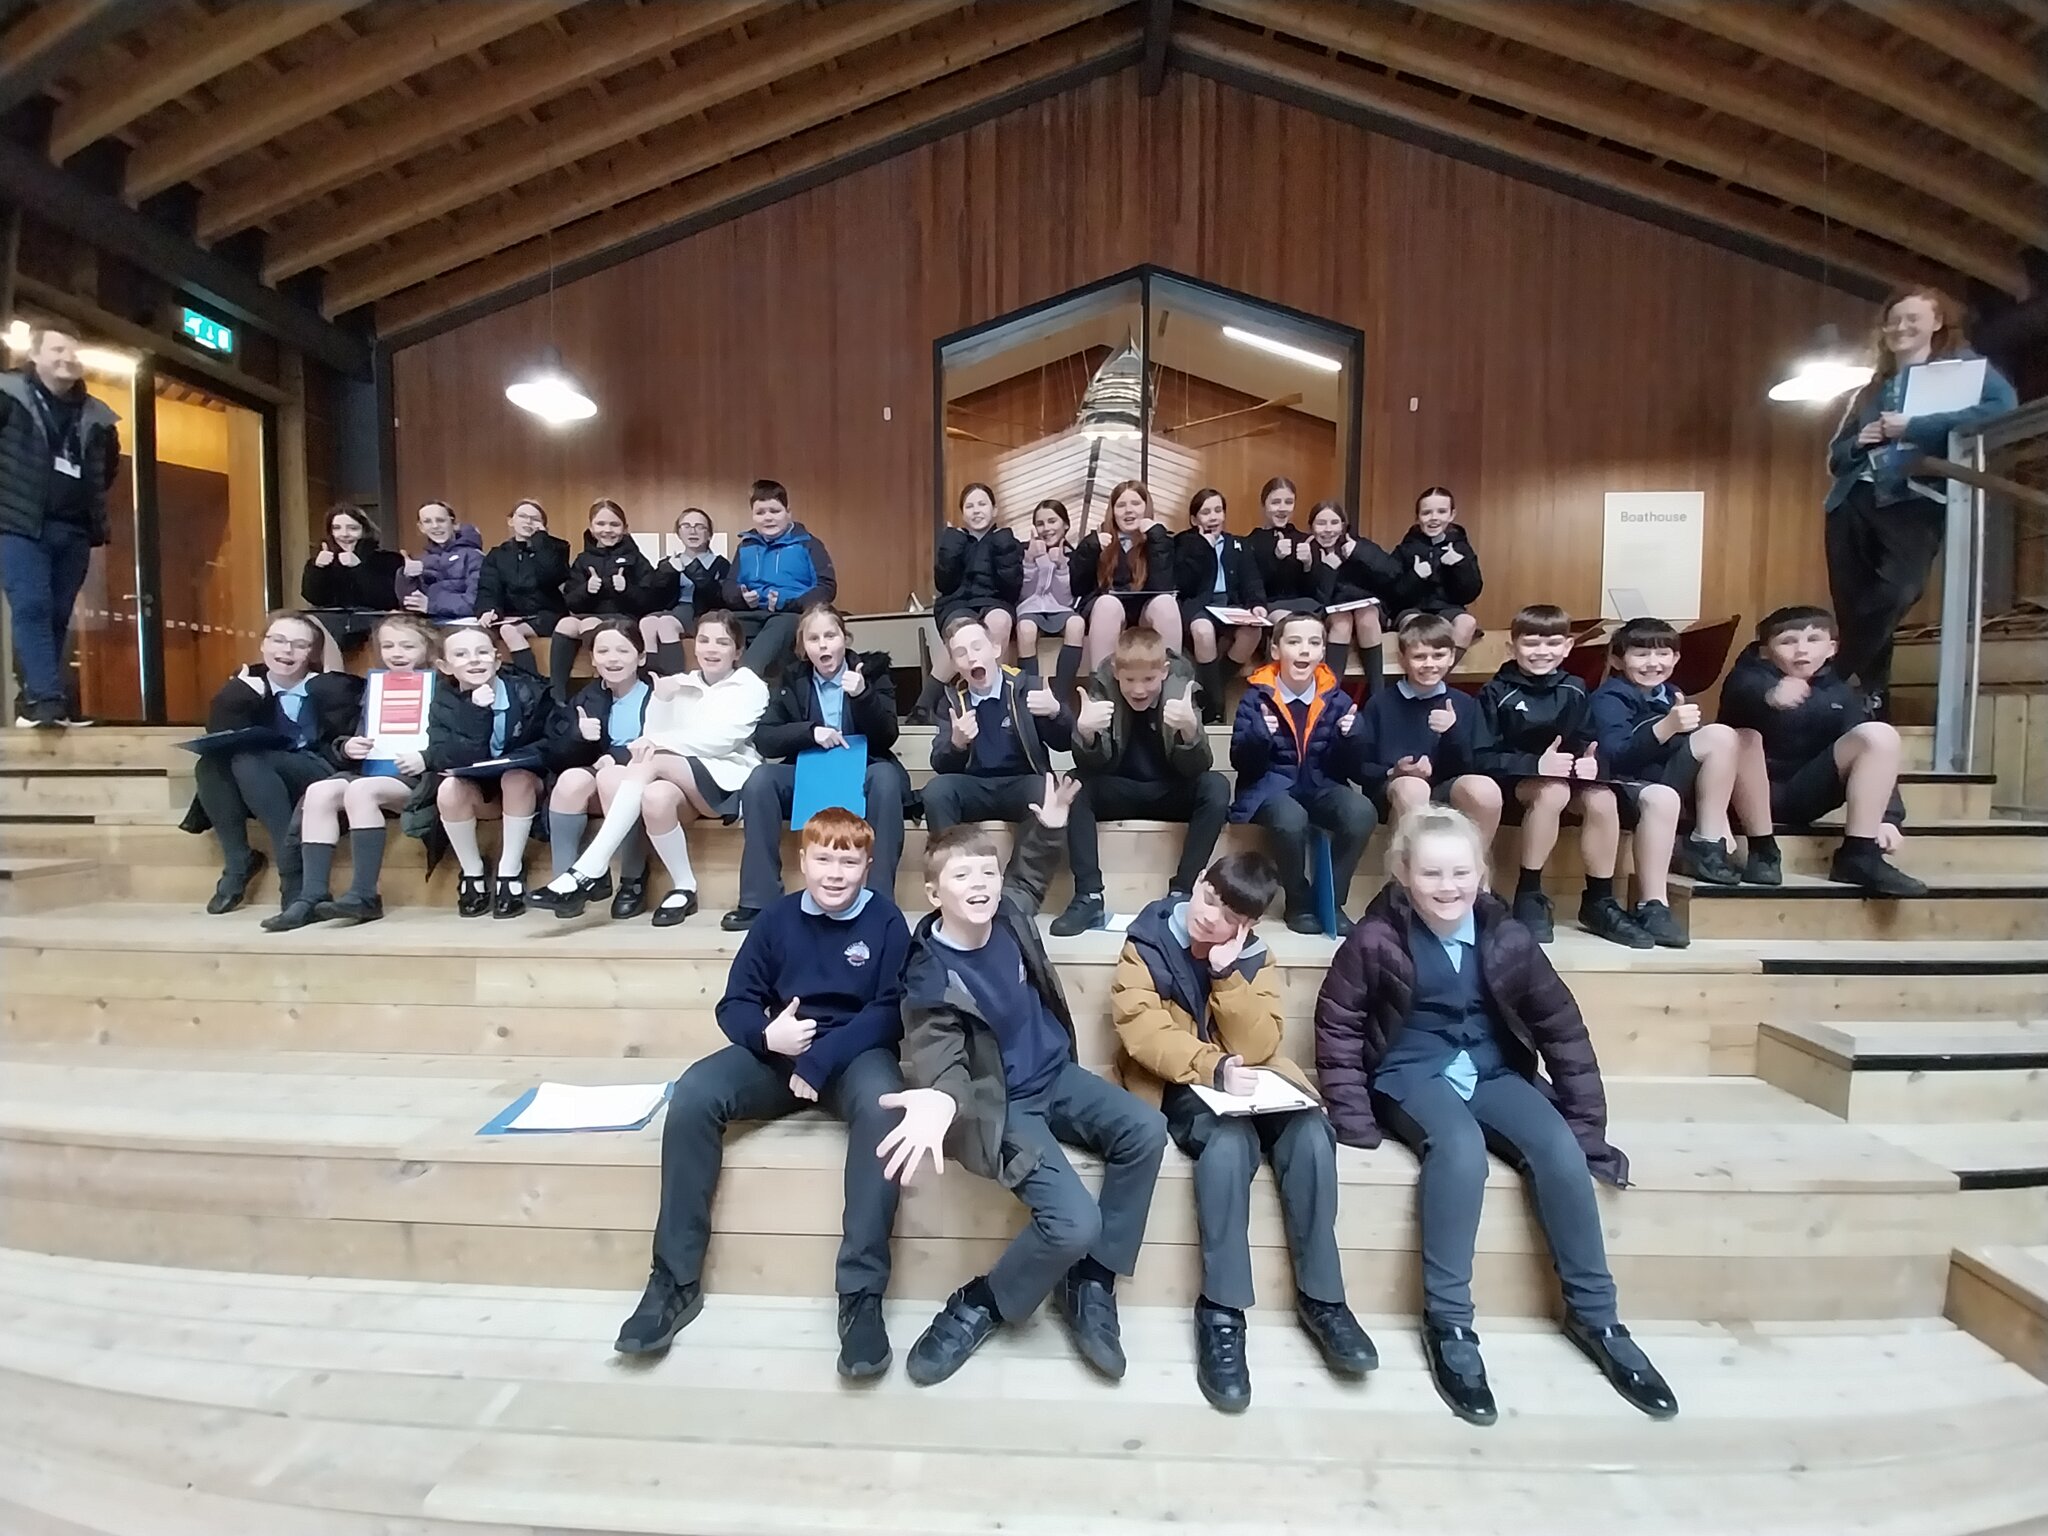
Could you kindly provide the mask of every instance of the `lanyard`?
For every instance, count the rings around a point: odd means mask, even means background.
[[[52,449],[75,465],[83,462],[82,433],[83,405],[71,416],[68,433],[60,433],[57,417],[43,391],[35,380],[30,380],[28,392],[43,426],[45,435]]]

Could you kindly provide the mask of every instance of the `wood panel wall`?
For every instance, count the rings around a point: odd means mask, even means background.
[[[1361,328],[1366,337],[1363,475],[1366,527],[1383,542],[1400,536],[1421,486],[1452,485],[1489,573],[1481,618],[1498,624],[1523,600],[1597,612],[1604,490],[1703,489],[1708,509],[1704,612],[1756,615],[1770,604],[1825,595],[1820,538],[1821,457],[1833,414],[1768,405],[1764,389],[1824,318],[1860,329],[1870,307],[1768,265],[1487,169],[1203,79],[1176,76],[1148,100],[1128,72],[1016,112],[622,264],[557,292],[552,332],[602,406],[595,422],[551,433],[506,404],[503,383],[551,334],[545,298],[502,312],[396,355],[398,483],[406,505],[444,495],[495,538],[514,499],[535,494],[571,526],[595,495],[614,495],[648,525],[695,501],[732,526],[754,474],[783,479],[801,516],[836,552],[844,597],[854,608],[888,608],[929,587],[934,472],[933,339],[1146,261]]]

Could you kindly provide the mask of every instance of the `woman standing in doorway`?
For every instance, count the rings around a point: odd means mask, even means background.
[[[1945,455],[1952,431],[1966,431],[2013,408],[2018,399],[2012,385],[1987,362],[1977,404],[1949,412],[1908,416],[1903,412],[1912,368],[1931,362],[1980,357],[1968,347],[1961,306],[1941,289],[1915,286],[1892,295],[1881,314],[1874,377],[1854,395],[1829,446],[1828,465],[1833,478],[1825,504],[1825,547],[1833,603],[1841,633],[1835,670],[1856,680],[1879,718],[1886,714],[1895,631],[1921,595],[1946,530],[1945,482],[1912,476],[1912,466],[1924,455]]]

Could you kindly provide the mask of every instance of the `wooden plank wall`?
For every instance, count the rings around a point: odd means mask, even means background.
[[[1871,306],[1751,259],[1441,154],[1201,79],[1176,76],[1148,100],[1128,72],[1019,111],[606,270],[555,294],[553,331],[603,408],[594,423],[552,433],[506,405],[502,385],[550,334],[545,298],[493,315],[396,355],[398,470],[405,505],[444,494],[495,539],[515,498],[537,495],[571,528],[594,495],[614,495],[651,527],[694,500],[733,525],[756,473],[784,479],[802,516],[834,549],[851,606],[886,607],[929,585],[933,493],[932,342],[936,337],[1147,261],[1359,327],[1367,337],[1363,470],[1367,527],[1383,541],[1399,537],[1422,485],[1455,487],[1490,577],[1480,616],[1498,624],[1523,600],[1597,609],[1604,490],[1701,488],[1709,500],[1704,612],[1755,615],[1778,602],[1822,597],[1820,459],[1833,414],[1768,405],[1763,391],[1823,318],[1859,330]]]

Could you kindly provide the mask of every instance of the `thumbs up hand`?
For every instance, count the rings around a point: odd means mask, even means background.
[[[1090,697],[1082,705],[1076,716],[1076,732],[1085,741],[1092,741],[1113,722],[1116,706],[1109,699]]]
[[[1433,734],[1442,735],[1455,727],[1457,717],[1454,708],[1446,701],[1430,712],[1426,721],[1428,728]]]
[[[1447,544],[1439,558],[1441,563],[1446,567],[1458,564],[1464,558],[1454,544]]]
[[[1414,573],[1418,579],[1427,580],[1431,576],[1432,570],[1431,563],[1418,555],[1413,562]]]
[[[1306,568],[1311,566],[1314,558],[1314,546],[1310,540],[1304,539],[1299,544],[1297,548],[1297,554],[1300,564]]]
[[[1027,692],[1025,700],[1027,711],[1038,719],[1051,718],[1059,714],[1059,704],[1057,698],[1050,689],[1041,682],[1039,686]]]
[[[979,729],[978,717],[971,705],[950,716],[950,735],[954,746],[963,749],[969,748],[978,737]]]
[[[1200,728],[1199,714],[1191,701],[1193,685],[1188,683],[1180,694],[1167,700],[1162,706],[1162,719],[1168,729],[1187,741],[1192,741]]]
[[[1596,744],[1589,743],[1582,754],[1574,761],[1573,776],[1581,781],[1589,782],[1599,779],[1599,767],[1596,757]]]
[[[408,556],[403,561],[403,572],[407,577],[416,578],[423,574],[423,564],[420,559]]]
[[[626,590],[627,580],[624,570],[618,570],[612,577],[612,585],[615,590],[621,592]]]
[[[1538,771],[1541,776],[1553,778],[1570,778],[1574,771],[1574,761],[1569,753],[1564,750],[1560,735],[1538,756]]]
[[[326,567],[333,563],[336,557],[333,551],[323,546],[314,557],[314,564],[319,567]]]
[[[594,742],[600,739],[600,723],[586,711],[578,708],[577,714],[578,730],[584,740]]]
[[[602,588],[602,579],[598,572],[591,570],[588,576],[586,584],[586,590],[591,593],[598,593]]]
[[[1702,722],[1701,706],[1686,701],[1682,693],[1674,691],[1674,701],[1666,717],[1675,719],[1677,730],[1682,733],[1689,733],[1698,729]]]
[[[801,1054],[811,1043],[817,1028],[817,1021],[799,1016],[800,998],[792,997],[782,1010],[764,1029],[764,1045],[773,1054],[791,1057]]]
[[[866,680],[856,661],[849,659],[843,669],[840,680],[843,693],[847,698],[859,698],[866,690]]]

